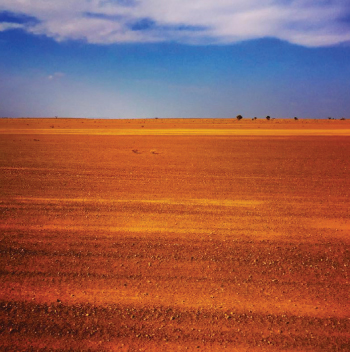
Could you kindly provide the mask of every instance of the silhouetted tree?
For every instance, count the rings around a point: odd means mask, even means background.
[[[236,116],[237,120],[241,120],[243,118],[242,115],[238,115]]]
[[[270,120],[270,116],[266,116],[266,119],[269,120]]]

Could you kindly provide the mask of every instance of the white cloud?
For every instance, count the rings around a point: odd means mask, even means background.
[[[24,27],[20,24],[14,23],[3,22],[1,23],[0,24],[0,32],[13,29],[20,29]]]
[[[37,18],[36,22],[29,22],[22,25],[13,23],[0,23],[0,30],[20,27],[33,34],[44,34],[59,41],[71,39],[103,44],[127,42],[144,42],[173,41],[196,44],[229,43],[250,39],[273,37],[306,46],[328,46],[350,41],[350,2],[345,0],[190,0],[27,0],[1,0],[0,11],[7,11]]]

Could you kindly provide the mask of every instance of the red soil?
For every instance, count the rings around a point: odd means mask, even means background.
[[[0,127],[0,350],[26,351],[31,350],[63,350],[180,351],[185,350],[228,351],[313,351],[350,350],[350,289],[349,285],[350,247],[350,125],[349,121],[277,120],[175,120],[1,119]]]

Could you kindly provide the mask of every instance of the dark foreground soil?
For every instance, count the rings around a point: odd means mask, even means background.
[[[296,132],[282,132],[295,128],[291,121],[279,125],[276,134],[271,133],[277,125],[250,125],[247,121],[243,127],[227,124],[226,120],[184,122],[173,120],[164,123],[160,129],[178,132],[165,135],[154,133],[158,122],[152,121],[152,135],[147,135],[147,121],[125,121],[114,127],[105,122],[103,134],[92,126],[101,122],[84,120],[90,132],[81,129],[81,120],[7,120],[0,122],[0,351],[7,351],[248,351],[350,351],[350,137],[341,132],[340,121],[300,124]],[[229,128],[246,129],[247,133],[214,133]],[[123,136],[125,125],[137,132]],[[194,131],[191,135],[180,134],[183,128]],[[202,123],[207,130],[201,134],[196,131]],[[309,131],[326,131],[330,133],[302,133],[303,129]],[[112,127],[118,129],[109,134],[105,131]],[[62,125],[58,134],[57,123]]]

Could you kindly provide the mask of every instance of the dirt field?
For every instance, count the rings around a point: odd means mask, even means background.
[[[96,120],[60,119],[0,119],[0,351],[224,351],[350,351],[350,121],[272,120],[162,120]]]

